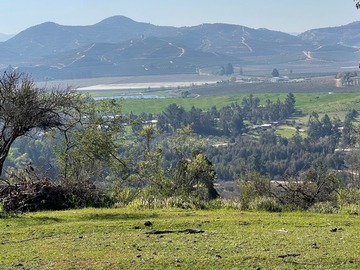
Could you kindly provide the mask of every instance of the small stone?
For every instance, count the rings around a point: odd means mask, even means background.
[[[150,221],[146,221],[144,224],[145,226],[149,226],[148,227],[153,225],[154,224]]]
[[[319,245],[318,247],[317,243],[313,243],[312,242],[311,247],[315,249],[319,249]]]

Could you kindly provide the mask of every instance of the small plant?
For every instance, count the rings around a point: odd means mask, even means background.
[[[112,192],[111,197],[115,202],[115,205],[118,206],[125,206],[129,204],[138,197],[139,193],[141,193],[141,190],[138,188],[125,187],[123,188],[114,187]]]

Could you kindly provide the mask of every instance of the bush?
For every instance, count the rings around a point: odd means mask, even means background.
[[[343,206],[351,204],[356,204],[360,205],[360,189],[354,188],[343,188],[338,191],[338,197],[337,199],[340,206]]]
[[[329,214],[338,213],[340,208],[339,207],[336,203],[329,201],[325,201],[327,202],[320,202],[316,203],[309,208],[308,210],[309,212],[320,213],[327,213]]]
[[[331,202],[336,203],[338,199],[337,195],[340,188],[340,180],[333,172],[327,171],[324,167],[316,168],[317,169],[312,168],[308,170],[302,175],[296,178],[285,179],[282,184],[279,182],[273,193],[284,205],[293,205],[298,207],[303,210],[306,210],[315,204],[322,202]]]
[[[159,209],[170,208],[193,209],[206,209],[210,207],[210,202],[201,200],[195,197],[189,196],[177,196],[166,198],[162,197],[150,196],[140,196],[130,202],[127,206],[131,208],[138,209]]]
[[[126,187],[124,188],[114,187],[111,196],[112,200],[114,200],[116,206],[125,206],[129,204],[137,198],[141,192],[141,189],[137,188]]]
[[[35,182],[26,181],[24,180],[8,187],[5,194],[4,192],[1,197],[4,212],[24,212],[44,210],[59,210],[63,209],[63,203],[65,198],[63,191],[60,186],[53,185],[52,183],[47,180],[39,180]]]
[[[256,196],[255,184],[253,182],[247,181],[241,181],[240,184],[240,198],[241,208],[242,210],[246,210],[248,209],[251,202]]]
[[[275,198],[269,197],[257,197],[250,203],[249,208],[249,209],[259,211],[276,212],[280,212],[283,210],[281,205]]]
[[[217,199],[209,202],[209,208],[212,209],[242,209],[242,205],[240,201],[239,200],[229,199]]]
[[[240,194],[240,201],[242,205],[242,210],[249,209],[250,203],[258,197],[269,197],[271,189],[271,182],[269,177],[261,175],[258,171],[247,171],[241,175],[238,181]]]
[[[31,212],[45,210],[61,210],[74,208],[93,207],[104,207],[109,206],[113,203],[109,196],[102,191],[98,189],[93,185],[81,183],[67,183],[60,185],[55,184],[46,179],[31,181],[29,179],[19,178],[15,184],[9,186],[0,196],[1,202],[3,206],[3,211],[8,213],[25,212]]]
[[[360,211],[360,206],[358,205],[352,204],[350,204],[346,206],[341,209],[341,211],[350,215],[359,215]]]
[[[78,182],[74,183],[70,182],[69,183],[65,183],[60,186],[63,190],[65,199],[64,202],[65,209],[77,208],[92,207],[98,208],[101,207],[108,207],[113,206],[114,202],[109,194],[107,194],[103,189],[97,188],[94,184],[86,182]]]

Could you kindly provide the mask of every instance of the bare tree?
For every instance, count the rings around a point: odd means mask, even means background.
[[[62,90],[55,89],[48,91],[43,88],[37,88],[31,78],[27,75],[14,71],[9,72],[5,72],[0,80],[0,175],[3,175],[3,166],[13,142],[19,137],[23,136],[35,129],[40,129],[45,131],[54,128],[59,128],[65,126],[70,118],[74,116],[74,114],[79,112],[78,107],[80,99],[80,95],[70,89]]]

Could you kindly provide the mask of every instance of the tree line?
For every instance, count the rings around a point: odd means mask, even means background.
[[[247,97],[243,98],[241,105],[235,103],[218,109],[213,105],[209,110],[203,110],[194,106],[188,111],[174,103],[169,105],[162,113],[155,117],[157,120],[157,127],[162,131],[170,134],[177,129],[190,124],[194,132],[200,135],[233,136],[237,136],[249,130],[244,123],[245,119],[254,125],[285,120],[291,116],[295,111],[295,96],[290,92],[283,103],[278,98],[276,102],[267,99],[264,106],[260,105],[260,99],[251,94]],[[143,114],[141,117],[149,120],[149,117]]]

